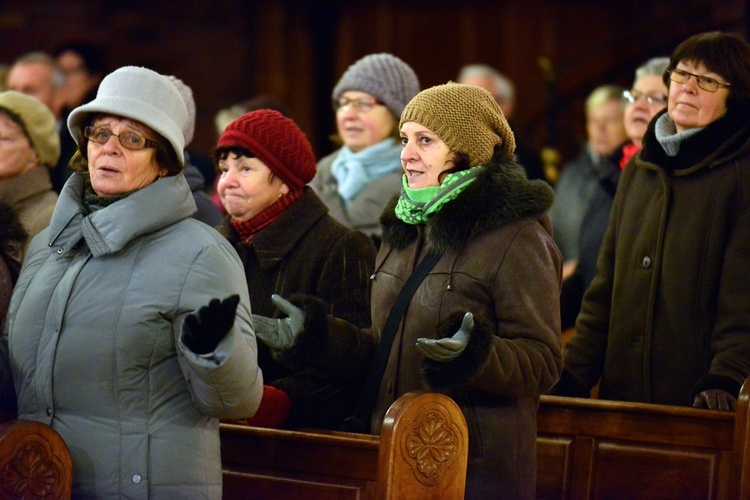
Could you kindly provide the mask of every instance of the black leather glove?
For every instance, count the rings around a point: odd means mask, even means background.
[[[701,392],[694,397],[693,407],[698,408],[702,408],[721,411],[735,411],[736,407],[736,398],[726,391],[719,389],[708,389]]]
[[[236,309],[239,302],[239,295],[235,294],[221,301],[217,298],[211,300],[208,305],[201,307],[197,312],[187,316],[184,323],[182,341],[194,354],[207,354],[213,352],[218,344],[227,334],[231,329],[235,321]]]

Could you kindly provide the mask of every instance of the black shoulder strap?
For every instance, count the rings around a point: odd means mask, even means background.
[[[359,402],[352,416],[345,420],[342,427],[342,431],[368,433],[372,411],[378,394],[381,381],[398,327],[409,303],[416,290],[429,272],[442,257],[443,252],[429,251],[412,273],[404,284],[394,303],[384,326],[378,346],[374,355],[366,381],[363,387]]]

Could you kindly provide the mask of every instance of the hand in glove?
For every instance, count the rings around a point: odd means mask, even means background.
[[[701,392],[694,397],[693,407],[698,408],[706,408],[711,410],[728,411],[735,411],[736,407],[736,398],[724,390],[718,389],[708,389]]]
[[[217,298],[211,300],[208,305],[201,307],[197,312],[187,316],[183,325],[182,341],[194,354],[207,354],[213,352],[219,343],[231,329],[235,320],[236,309],[239,302],[239,295],[235,294],[221,301]]]
[[[255,328],[256,337],[269,347],[278,350],[285,350],[293,345],[297,336],[303,331],[305,317],[302,309],[294,305],[277,294],[273,294],[271,298],[276,308],[288,316],[281,319],[269,318],[253,314],[253,321]]]
[[[458,357],[465,349],[470,339],[470,333],[474,326],[473,313],[467,312],[464,316],[459,330],[450,338],[435,339],[419,338],[417,340],[416,347],[425,357],[434,361],[443,362],[451,361]]]

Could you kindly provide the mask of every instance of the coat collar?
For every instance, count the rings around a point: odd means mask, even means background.
[[[430,248],[440,251],[457,251],[468,240],[477,235],[506,225],[520,219],[540,219],[551,205],[554,198],[554,191],[546,182],[539,180],[527,180],[523,167],[511,156],[496,154],[492,159],[484,172],[462,193],[454,200],[448,203],[424,225],[425,241]],[[408,225],[395,217],[395,207],[398,197],[393,198],[380,218],[383,225],[383,241],[395,248],[404,248],[416,240],[418,233],[418,226]]]
[[[328,209],[312,189],[306,186],[302,198],[288,208],[277,220],[253,235],[251,243],[247,244],[241,241],[238,234],[230,224],[231,216],[227,216],[217,229],[235,246],[251,245],[254,249],[261,267],[266,270],[272,268],[285,258],[306,234],[310,228],[328,213]]]
[[[647,162],[658,166],[677,175],[685,175],[706,167],[713,167],[723,164],[741,154],[745,154],[750,148],[750,122],[744,113],[729,111],[722,117],[709,124],[702,130],[682,142],[678,154],[673,157],[668,156],[655,136],[655,126],[658,119],[666,113],[666,109],[657,114],[650,122],[643,141],[644,146],[637,158],[636,164]]]
[[[196,210],[196,206],[187,182],[182,174],[161,179],[138,190],[125,198],[95,212],[87,215],[83,206],[84,176],[77,172],[66,184],[61,193],[50,223],[50,246],[61,246],[66,251],[84,237],[92,253],[96,257],[121,250],[131,241],[140,236],[156,231],[181,220],[191,217]]]
[[[6,179],[0,182],[0,198],[6,202],[14,204],[20,203],[35,196],[52,190],[52,184],[50,178],[49,170],[44,166],[40,166],[24,174]]]

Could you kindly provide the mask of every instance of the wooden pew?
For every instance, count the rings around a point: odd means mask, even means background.
[[[326,431],[289,431],[259,428],[227,423],[221,423],[221,433],[224,499],[264,498],[346,499],[403,498],[463,498],[468,454],[468,434],[465,420],[458,406],[449,397],[429,392],[413,392],[400,397],[387,411],[380,436]]]
[[[750,499],[750,445],[747,440],[750,429],[750,382],[746,382],[741,390],[736,413],[731,413],[680,407],[547,396],[542,397],[538,415],[538,434],[537,443],[538,465],[537,497],[541,499],[643,498],[706,499]]]
[[[59,434],[50,427],[38,422],[23,420],[11,420],[0,424],[0,499],[34,499],[39,498],[66,499],[71,497],[72,487],[72,463],[68,448]]]

